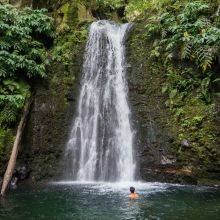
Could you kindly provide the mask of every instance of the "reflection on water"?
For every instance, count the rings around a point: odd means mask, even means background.
[[[131,183],[111,184],[101,183],[97,184],[91,183],[66,183],[55,183],[35,188],[29,188],[25,186],[16,191],[10,193],[6,199],[1,201],[0,206],[0,219],[5,220],[16,219],[75,219],[99,219],[103,220],[132,219],[181,219],[198,220],[209,219],[207,220],[219,219],[220,213],[220,190],[215,188],[183,186],[175,185],[152,183]],[[132,200],[128,199],[129,189],[131,185],[135,186],[140,196],[138,200]]]

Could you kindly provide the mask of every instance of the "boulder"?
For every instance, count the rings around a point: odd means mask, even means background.
[[[188,140],[184,140],[181,142],[181,146],[186,147],[190,147],[191,146]]]

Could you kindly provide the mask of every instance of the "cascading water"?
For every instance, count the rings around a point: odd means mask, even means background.
[[[125,53],[124,40],[126,32],[130,25],[128,24],[118,25],[112,22],[103,20],[91,24],[89,39],[87,45],[82,77],[81,82],[81,89],[78,104],[77,115],[74,121],[70,137],[66,147],[65,160],[67,164],[65,171],[69,180],[88,181],[131,181],[134,179],[135,165],[132,146],[133,134],[129,119],[130,113],[127,97],[127,85],[125,76],[126,72],[125,65]]]

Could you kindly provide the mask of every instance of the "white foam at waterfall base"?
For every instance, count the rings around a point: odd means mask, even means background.
[[[129,194],[129,188],[133,185],[138,193],[148,195],[153,193],[165,191],[168,188],[172,186],[176,186],[181,187],[181,185],[175,184],[171,184],[155,182],[144,182],[138,181],[132,182],[134,181],[128,182],[115,182],[109,183],[111,182],[82,181],[58,181],[56,182],[52,182],[49,184],[59,186],[67,186],[72,187],[77,186],[81,186],[91,190],[95,193],[98,194],[105,194],[111,192],[115,192],[126,195]]]
[[[130,181],[134,180],[135,170],[135,161],[133,155],[133,130],[130,123],[130,111],[127,96],[128,91],[126,79],[125,56],[125,48],[124,43],[126,33],[130,25],[126,24],[118,25],[112,22],[104,20],[92,23],[86,49],[84,61],[80,92],[78,102],[77,113],[73,123],[71,134],[68,141],[65,154],[65,159],[66,164],[65,169],[66,179],[70,180],[85,181]]]

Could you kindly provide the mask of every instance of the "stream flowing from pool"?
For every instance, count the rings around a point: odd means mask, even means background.
[[[134,179],[135,167],[135,162],[133,158],[133,131],[130,122],[130,111],[127,98],[127,89],[125,59],[125,48],[124,43],[126,33],[131,24],[123,24],[119,25],[113,22],[101,20],[91,24],[89,37],[86,50],[84,61],[78,105],[76,117],[73,123],[71,134],[66,148],[65,157],[66,164],[65,169],[65,178],[69,180],[86,181],[109,181],[113,182],[124,181],[131,181]]]

